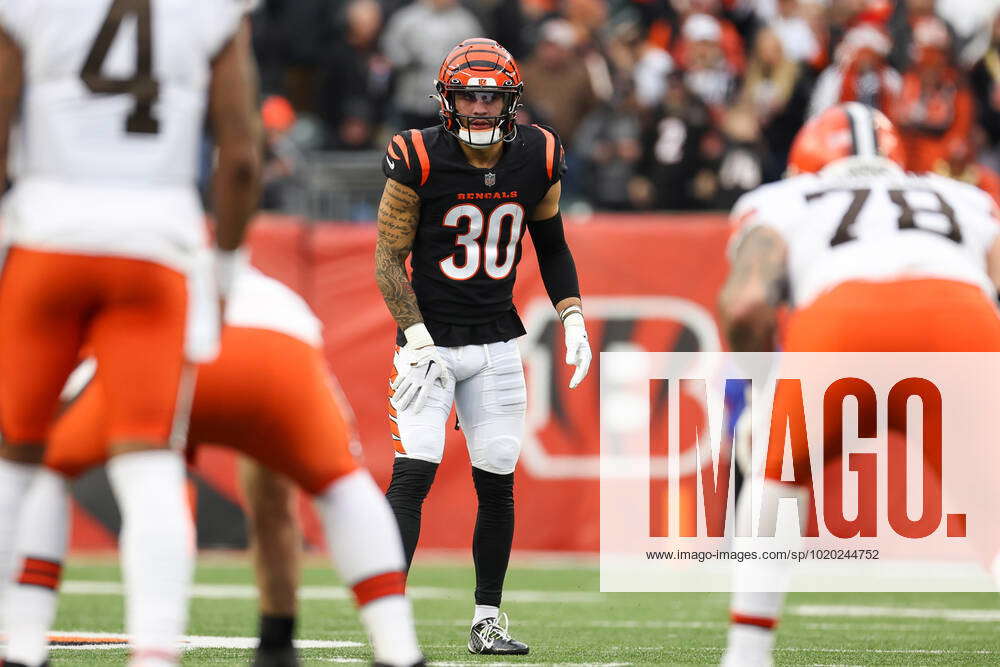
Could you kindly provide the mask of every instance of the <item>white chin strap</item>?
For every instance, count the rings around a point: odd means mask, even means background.
[[[480,146],[491,145],[502,141],[503,136],[498,127],[494,127],[488,130],[473,130],[463,127],[458,130],[458,138],[465,143],[474,146]]]

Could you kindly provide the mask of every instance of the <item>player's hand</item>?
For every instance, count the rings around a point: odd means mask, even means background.
[[[574,312],[563,318],[566,352],[566,363],[577,367],[569,383],[569,389],[576,388],[587,375],[592,357],[583,317],[581,312]]]
[[[389,386],[394,390],[390,402],[396,411],[403,411],[413,404],[414,412],[419,413],[435,383],[446,389],[453,380],[440,353],[422,324],[412,326],[404,333],[408,341],[407,345],[399,349],[393,361],[398,375]]]

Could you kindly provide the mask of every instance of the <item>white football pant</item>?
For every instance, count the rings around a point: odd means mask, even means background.
[[[521,450],[526,414],[526,388],[520,352],[515,340],[479,345],[436,347],[456,382],[444,388],[437,383],[433,386],[421,411],[415,414],[412,404],[394,418],[398,426],[399,443],[406,454],[397,452],[395,456],[413,458],[439,464],[442,460],[448,419],[453,402],[456,407],[461,428],[464,433],[472,466],[490,473],[505,475],[514,471]]]

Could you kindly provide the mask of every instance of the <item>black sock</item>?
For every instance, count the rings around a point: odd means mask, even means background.
[[[478,498],[478,508],[475,532],[473,539],[473,554],[476,572],[475,600],[477,605],[500,606],[503,585],[510,557],[514,527],[514,500],[513,496],[514,474],[500,475],[473,468],[473,478]]]
[[[278,649],[292,647],[296,620],[294,616],[279,616],[260,614],[260,649]]]
[[[412,561],[419,537],[422,505],[434,480],[438,465],[422,460],[406,458],[395,458],[392,477],[386,496],[395,516],[401,536],[405,554],[407,572]]]

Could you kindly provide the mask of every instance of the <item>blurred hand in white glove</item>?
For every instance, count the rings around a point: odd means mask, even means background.
[[[563,317],[566,352],[566,363],[577,367],[569,383],[569,388],[576,388],[587,375],[592,357],[592,353],[590,347],[582,313],[578,306],[571,306],[568,310],[574,311]]]

